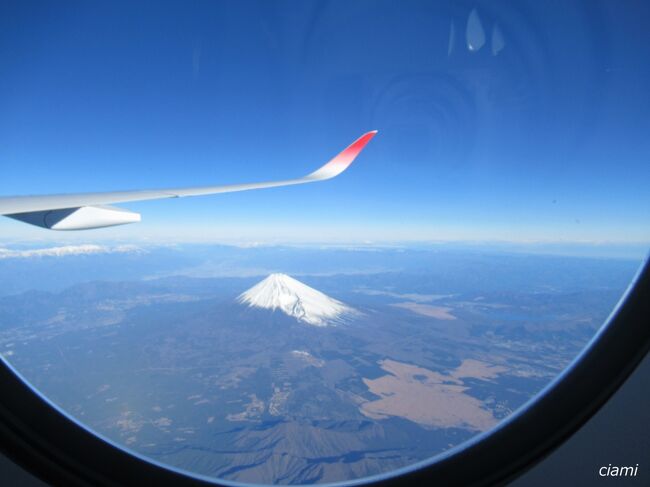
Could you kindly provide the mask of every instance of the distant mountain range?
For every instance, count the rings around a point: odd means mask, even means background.
[[[315,326],[325,326],[339,322],[345,318],[357,313],[354,309],[337,300],[332,298],[321,292],[304,284],[288,275],[280,273],[274,273],[243,293],[237,298],[238,302],[253,307],[280,311],[302,322]]]

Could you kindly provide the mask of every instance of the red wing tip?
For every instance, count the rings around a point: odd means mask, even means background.
[[[353,148],[359,151],[361,151],[365,146],[378,132],[376,129],[371,131],[367,132],[361,136],[354,142],[348,148]]]
[[[373,130],[366,133],[357,139],[349,148],[353,148],[357,154],[364,148],[367,144],[378,132],[377,130]]]

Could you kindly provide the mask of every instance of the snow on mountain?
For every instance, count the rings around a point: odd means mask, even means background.
[[[275,310],[278,309],[286,314],[311,325],[318,326],[324,326],[340,320],[346,315],[355,314],[355,310],[315,289],[308,286],[285,274],[274,273],[243,293],[237,298],[240,303],[253,307]]]

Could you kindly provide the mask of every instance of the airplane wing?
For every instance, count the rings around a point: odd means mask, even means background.
[[[18,220],[34,225],[54,230],[78,230],[104,227],[141,221],[140,215],[125,209],[106,205],[127,202],[191,196],[198,196],[300,184],[326,180],[337,176],[348,168],[361,151],[378,131],[371,131],[360,137],[325,165],[313,172],[301,178],[266,182],[170,189],[66,194],[61,194],[34,196],[16,196],[0,197],[0,214]]]

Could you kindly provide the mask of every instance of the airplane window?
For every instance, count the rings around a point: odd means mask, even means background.
[[[649,79],[648,9],[608,2],[463,1],[245,1],[184,3],[147,2],[70,5],[11,2],[0,7],[0,215],[0,355],[41,396],[95,435],[131,454],[190,476],[229,482],[303,484],[375,479],[431,464],[492,433],[556,379],[599,332],[643,264],[650,244]]]

